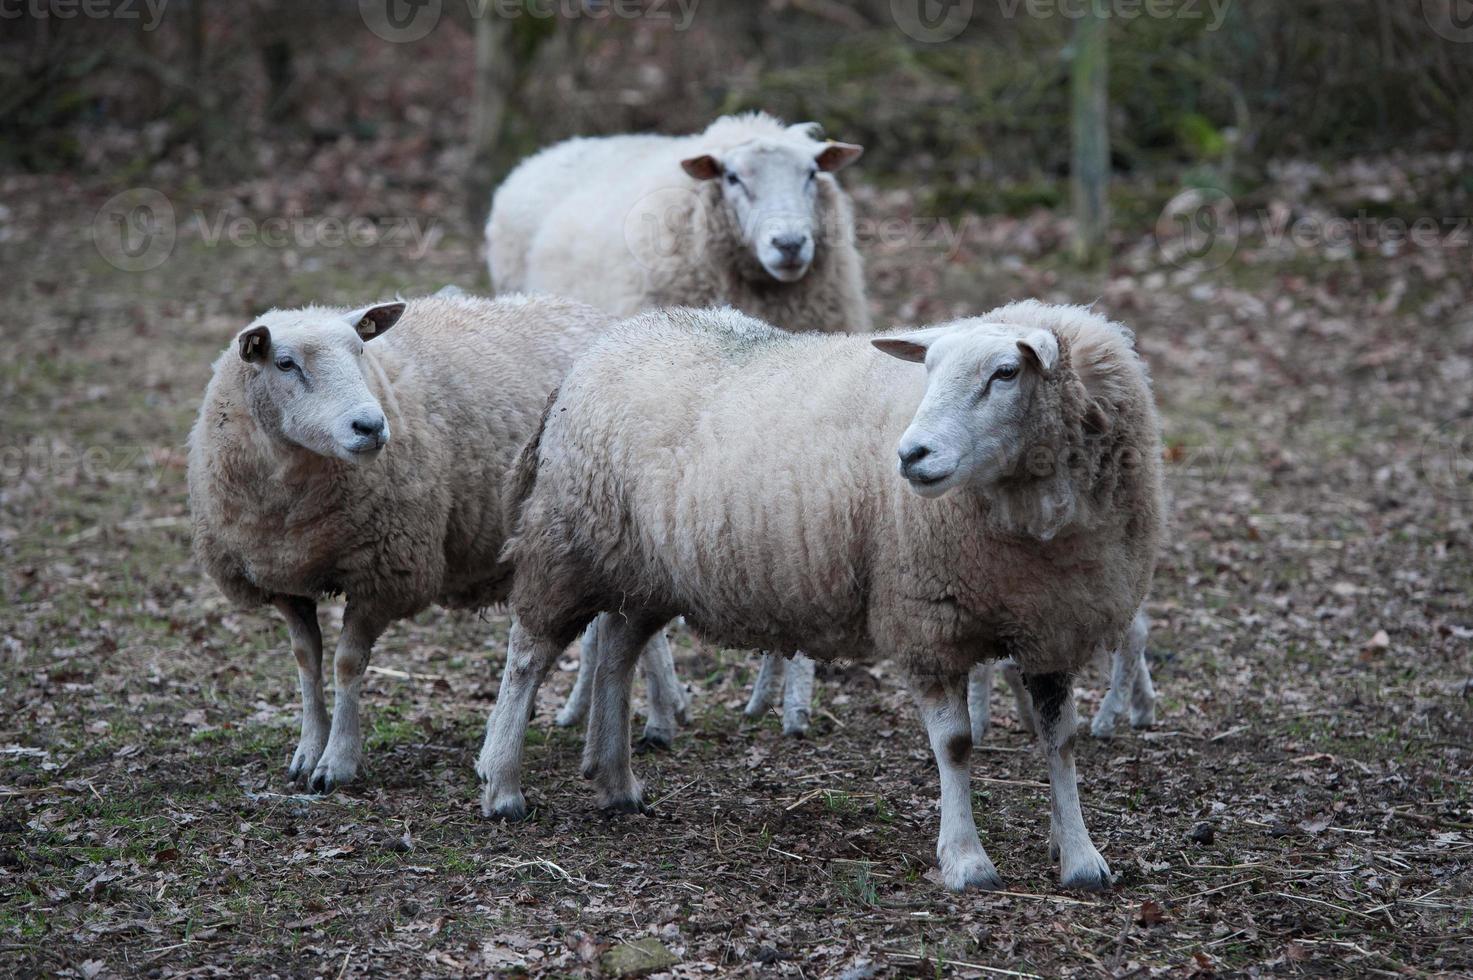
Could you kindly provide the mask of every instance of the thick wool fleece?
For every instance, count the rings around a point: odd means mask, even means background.
[[[894,471],[894,448],[923,396],[925,371],[875,351],[866,338],[786,334],[730,310],[644,313],[611,330],[570,372],[524,465],[539,465],[508,552],[518,570],[511,607],[530,632],[566,642],[594,610],[643,607],[664,616],[682,613],[697,631],[732,648],[801,649],[819,659],[893,656],[916,678],[961,674],[981,661],[1012,655],[1028,674],[1075,671],[1101,646],[1117,646],[1147,592],[1162,532],[1160,433],[1147,376],[1126,331],[1083,309],[1021,304],[997,310],[986,319],[1053,330],[1061,351],[1055,371],[1035,387],[1023,466],[991,495],[964,488],[935,500],[916,496]],[[1027,533],[1042,512],[1063,505],[1071,515],[1048,542]]]
[[[547,397],[576,355],[585,350],[613,318],[591,307],[551,297],[512,297],[491,301],[469,298],[431,298],[411,301],[393,330],[365,346],[364,361],[370,389],[385,411],[393,439],[376,460],[357,465],[321,456],[272,437],[260,422],[262,407],[252,408],[247,388],[253,368],[241,361],[233,344],[218,360],[190,441],[189,480],[196,557],[229,598],[244,605],[261,605],[276,595],[318,597],[338,593],[379,607],[386,621],[411,615],[432,603],[479,608],[505,599],[512,569],[498,559],[506,537],[500,488],[507,470],[534,428]]]
[[[764,112],[719,118],[702,134],[677,137],[638,135],[573,139],[546,149],[521,163],[498,189],[486,228],[491,278],[497,289],[552,293],[572,297],[622,315],[664,306],[731,306],[789,331],[866,332],[871,328],[850,202],[832,174],[818,174],[814,262],[801,280],[781,284],[762,270],[720,201],[719,180],[698,181],[683,172],[681,160],[705,153],[716,154],[756,138],[794,140],[810,147],[813,142]]]

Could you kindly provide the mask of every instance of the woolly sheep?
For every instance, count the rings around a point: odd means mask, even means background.
[[[189,484],[196,556],[227,597],[244,606],[274,605],[285,619],[298,666],[302,701],[301,734],[287,774],[323,792],[354,779],[361,762],[358,698],[372,645],[388,625],[430,605],[478,608],[506,598],[512,567],[498,559],[505,537],[500,489],[504,473],[533,429],[549,393],[568,366],[614,318],[589,306],[553,298],[508,297],[495,301],[445,297],[373,305],[353,312],[317,307],[269,312],[252,323],[217,361],[190,439]],[[330,725],[324,705],[318,599],[339,592],[348,600],[334,660],[337,694]]]
[[[1065,887],[1106,888],[1111,876],[1082,823],[1072,747],[1076,720],[1069,677],[1100,647],[1119,644],[1146,594],[1162,533],[1160,434],[1147,376],[1127,331],[1084,309],[1027,302],[943,326],[873,338],[874,347],[926,369],[875,355],[868,339],[786,334],[730,310],[669,310],[638,316],[615,328],[573,367],[517,464],[520,522],[505,552],[517,571],[510,604],[516,615],[501,695],[491,714],[478,767],[487,815],[517,815],[523,808],[519,769],[527,712],[542,676],[565,643],[599,611],[619,611],[606,618],[583,763],[601,805],[620,811],[643,808],[641,790],[629,762],[628,703],[631,668],[645,639],[676,614],[713,642],[735,648],[802,649],[821,659],[891,657],[909,676],[941,775],[940,871],[952,889],[1001,885],[972,820],[968,765],[972,744],[966,696],[968,671],[977,663],[1012,656],[1031,695],[1049,767],[1052,801],[1050,837]]]
[[[496,288],[556,293],[623,315],[664,306],[730,306],[791,331],[868,332],[870,322],[849,200],[832,176],[863,153],[858,145],[818,140],[813,122],[788,126],[764,112],[721,117],[700,134],[678,137],[635,135],[572,139],[549,148],[521,163],[497,190],[486,228],[489,271]],[[799,654],[788,681],[792,688],[784,718],[784,731],[797,736],[807,730],[813,663]],[[558,725],[576,725],[586,714],[595,668],[595,647],[585,639],[573,691],[557,718]],[[763,658],[762,678],[780,676],[785,662],[771,653]],[[761,714],[772,697],[759,697],[765,681],[759,680],[748,714]],[[680,689],[672,673],[657,682]]]

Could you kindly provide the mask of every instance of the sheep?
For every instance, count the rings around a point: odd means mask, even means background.
[[[869,338],[787,334],[731,310],[667,310],[637,316],[610,331],[570,372],[516,465],[520,518],[504,552],[517,574],[509,604],[516,615],[502,688],[477,765],[486,816],[513,816],[523,809],[519,767],[527,711],[545,671],[566,642],[600,611],[600,652],[583,763],[600,805],[619,812],[643,809],[642,790],[629,765],[628,703],[631,668],[645,639],[679,613],[699,635],[728,648],[803,649],[819,659],[891,657],[909,677],[941,776],[941,826],[936,853],[942,879],[952,889],[1001,887],[971,818],[967,677],[975,663],[1012,656],[1032,700],[1052,787],[1050,838],[1065,888],[1107,889],[1111,875],[1082,822],[1073,755],[1075,716],[1070,679],[1098,647],[1120,644],[1147,592],[1163,530],[1160,430],[1146,372],[1126,330],[1085,309],[1028,302],[936,327]]]
[[[189,441],[188,479],[196,558],[230,600],[247,607],[272,604],[284,618],[298,666],[302,704],[300,737],[287,776],[323,793],[354,779],[361,765],[358,698],[373,643],[390,624],[434,604],[478,608],[506,599],[512,567],[498,559],[505,537],[500,489],[504,473],[533,429],[547,397],[569,364],[614,318],[589,306],[553,298],[509,297],[492,301],[444,296],[377,304],[353,311],[318,307],[270,311],[253,322],[217,360]],[[337,696],[329,725],[323,694],[318,598],[340,592],[348,600],[334,660]],[[653,706],[669,727],[672,704]]]
[[[622,316],[664,306],[732,306],[790,331],[868,332],[870,325],[860,258],[854,242],[852,206],[833,175],[863,154],[859,145],[816,139],[816,123],[788,125],[762,112],[718,118],[701,134],[675,137],[636,135],[572,139],[546,149],[522,162],[497,189],[486,227],[489,274],[497,289],[553,293],[579,299]]]
[[[623,315],[664,306],[730,306],[791,331],[869,332],[870,321],[849,200],[832,175],[860,158],[862,146],[817,139],[814,122],[788,126],[764,112],[721,117],[700,134],[680,137],[637,135],[572,139],[551,147],[521,163],[498,188],[486,227],[489,272],[496,288],[556,293]],[[806,731],[814,663],[798,654],[789,677],[783,730],[797,736]],[[579,724],[586,713],[595,668],[593,644],[584,641],[573,692],[555,720],[564,727]],[[646,677],[683,693],[673,673],[646,662]],[[760,676],[768,682],[781,675],[785,661],[767,653]],[[747,714],[762,714],[771,700],[760,679]],[[669,744],[646,733],[648,744]]]

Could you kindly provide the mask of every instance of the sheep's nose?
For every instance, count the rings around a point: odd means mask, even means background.
[[[355,419],[351,424],[355,433],[365,437],[371,437],[382,443],[387,425],[386,419],[381,415],[376,416],[366,416]]]
[[[801,252],[807,242],[807,235],[775,235],[771,240],[772,245],[782,254],[784,260],[790,262],[798,260]]]
[[[932,449],[921,442],[900,446],[897,451],[899,458],[902,473],[908,473],[912,467],[930,455]]]

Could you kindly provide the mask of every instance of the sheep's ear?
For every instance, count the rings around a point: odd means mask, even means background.
[[[915,362],[924,362],[927,351],[941,331],[936,328],[929,328],[901,334],[872,338],[872,344],[878,349],[898,359]]]
[[[835,141],[829,141],[816,155],[815,160],[820,170],[832,173],[840,170],[859,159],[863,152],[863,147],[859,145]]]
[[[390,329],[400,318],[407,305],[403,302],[394,302],[369,307],[349,314],[347,318],[363,341],[368,341]]]
[[[682,160],[681,166],[688,175],[698,180],[709,180],[721,176],[722,168],[718,159],[708,153]]]
[[[246,330],[239,335],[238,340],[239,353],[242,360],[249,363],[255,363],[264,360],[268,354],[271,346],[271,337],[269,329],[264,326],[258,326]]]
[[[1051,375],[1057,363],[1059,352],[1057,340],[1051,331],[1040,329],[1032,331],[1025,337],[1017,342],[1018,348],[1025,358],[1046,378]]]

